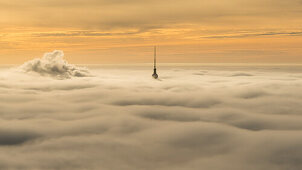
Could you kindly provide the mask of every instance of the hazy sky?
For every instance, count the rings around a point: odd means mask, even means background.
[[[0,0],[0,64],[18,64],[35,57],[40,57],[44,52],[63,49],[69,62],[76,63],[129,63],[152,62],[152,46],[158,44],[159,62],[241,62],[302,63],[302,0],[188,0],[184,1],[180,0],[83,0]]]

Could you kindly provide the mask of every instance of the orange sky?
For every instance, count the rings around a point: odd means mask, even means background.
[[[44,52],[56,50],[63,50],[70,63],[84,64],[113,63],[133,63],[152,62],[153,45],[158,44],[159,62],[181,62],[192,63],[199,62],[206,63],[210,62],[225,63],[302,63],[302,0],[296,0],[285,1],[281,0],[169,0],[68,0],[0,0],[0,64],[19,64],[32,58],[42,56]]]

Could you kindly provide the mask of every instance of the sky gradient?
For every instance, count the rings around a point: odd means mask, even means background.
[[[281,0],[189,0],[185,1],[175,0],[143,0],[64,0],[0,0],[0,64],[19,64],[36,57],[41,57],[43,53],[55,50],[63,50],[69,62],[79,64],[128,63],[144,63],[152,62],[153,45],[159,45],[159,62],[176,63],[279,63],[302,63],[302,0],[296,0],[285,1]]]

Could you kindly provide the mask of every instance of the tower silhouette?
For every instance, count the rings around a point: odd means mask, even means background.
[[[153,71],[154,69],[152,76],[155,80],[156,79],[158,78],[158,75],[156,71],[156,46],[154,46],[154,67]]]

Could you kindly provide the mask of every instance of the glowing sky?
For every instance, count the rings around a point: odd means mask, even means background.
[[[152,62],[152,46],[157,43],[160,58],[158,62],[205,62],[282,63],[302,63],[302,0],[296,0],[185,0],[86,0],[0,0],[0,64],[18,64],[35,57],[40,57],[44,52],[63,49],[69,62],[80,64],[117,63],[131,63]]]

